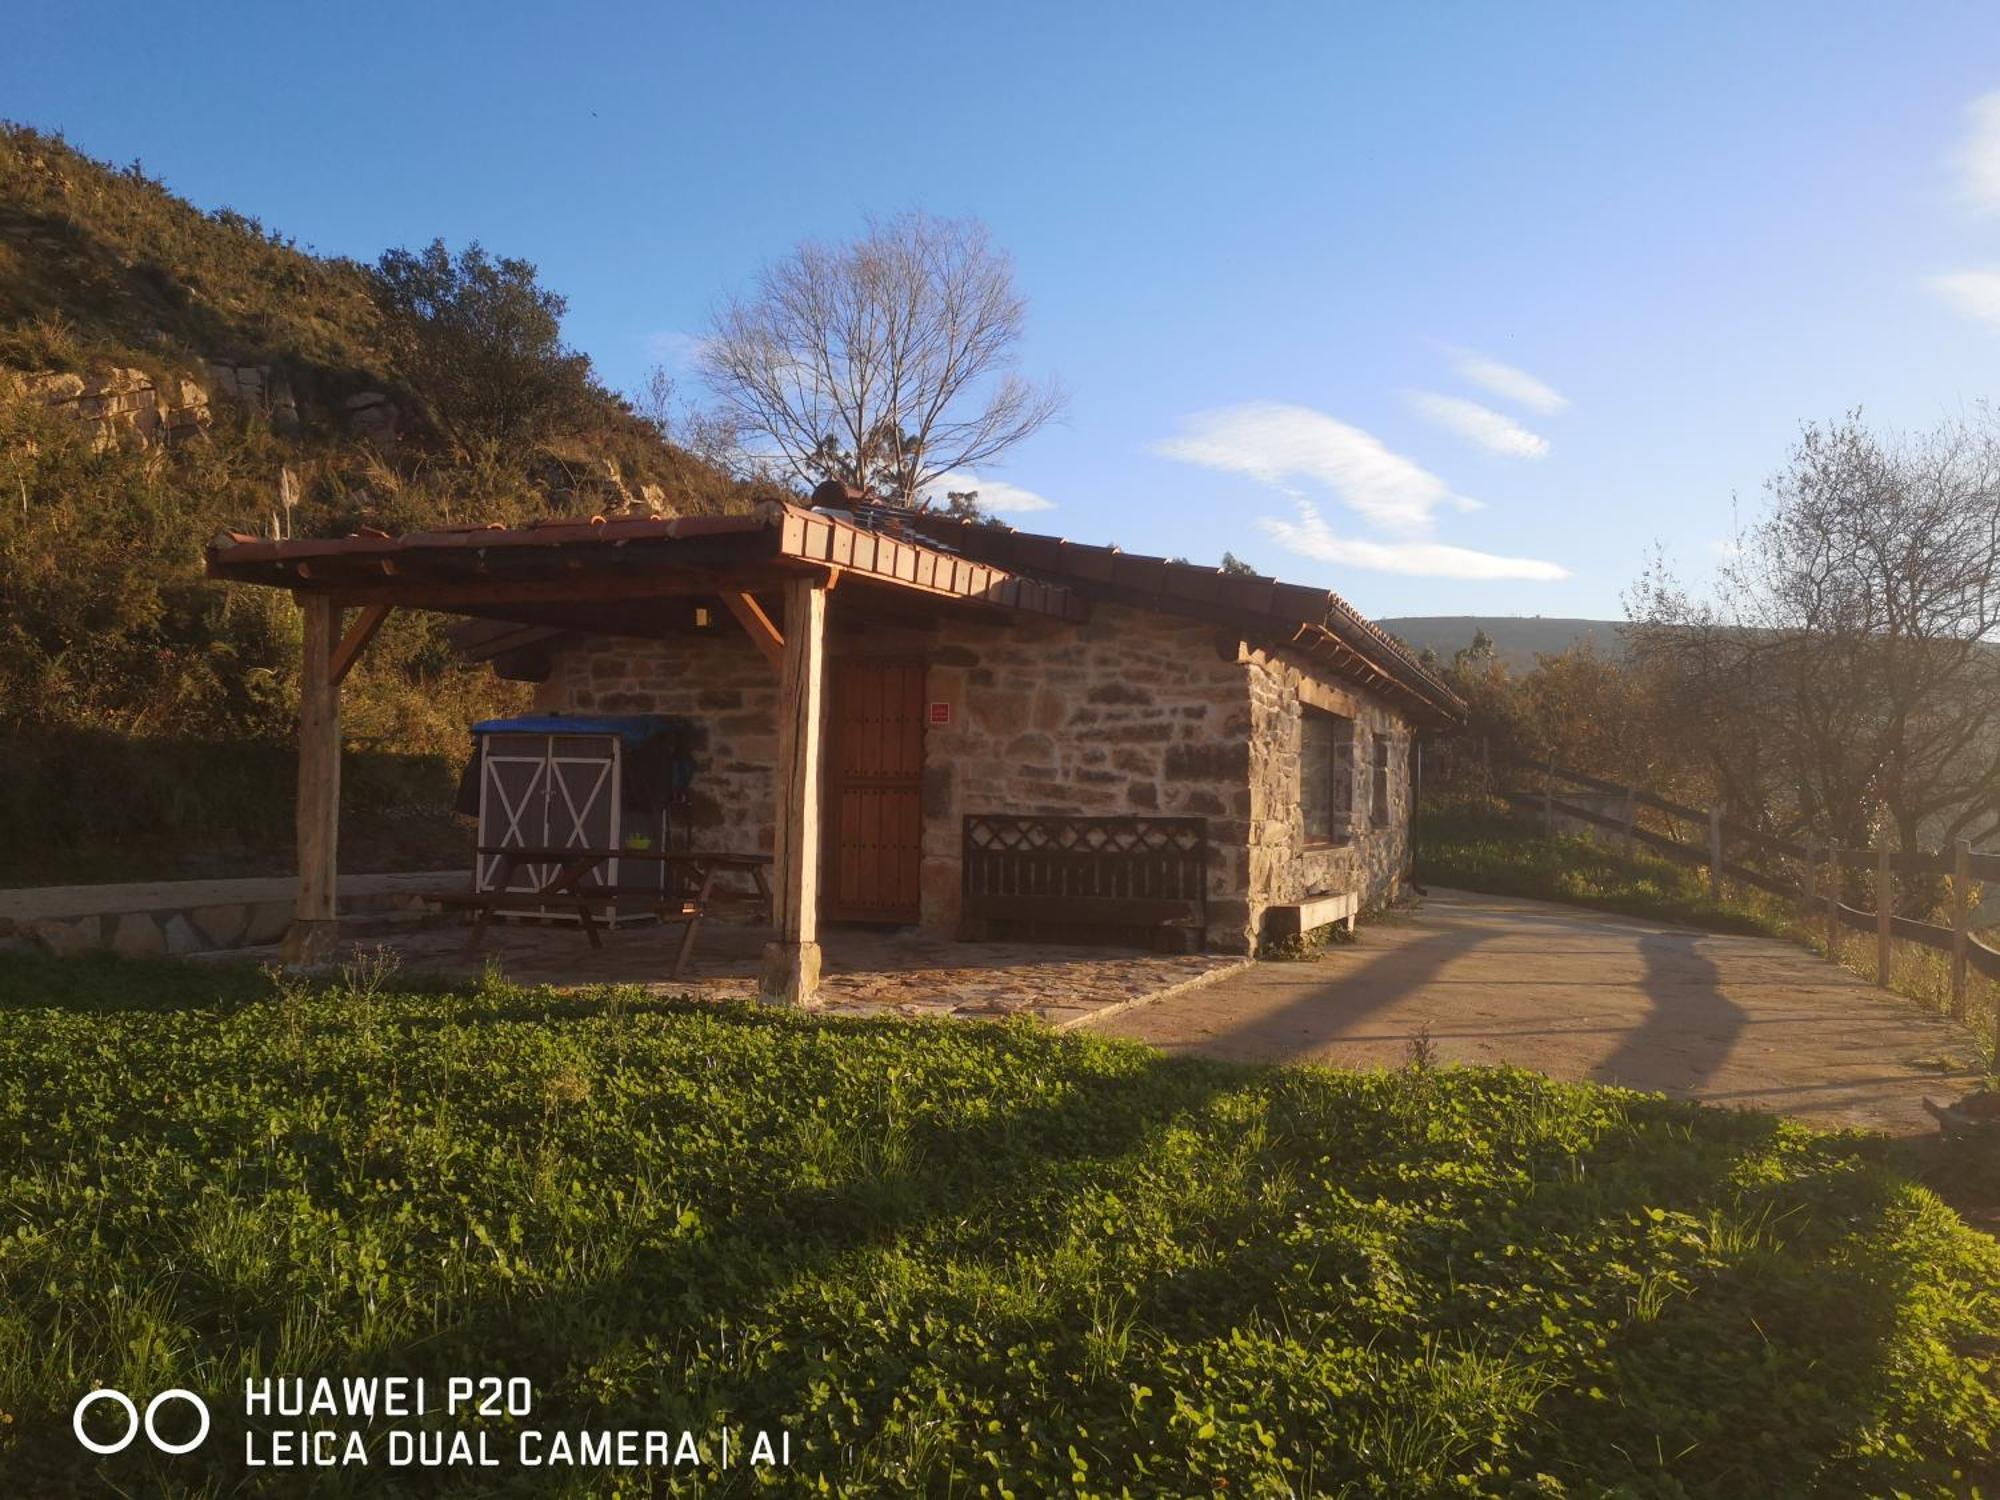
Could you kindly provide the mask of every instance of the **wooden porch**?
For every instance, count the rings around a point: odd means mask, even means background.
[[[1089,606],[1071,592],[893,535],[788,505],[772,504],[748,516],[548,523],[519,529],[476,528],[393,537],[373,533],[326,541],[267,541],[235,533],[218,537],[207,552],[209,576],[291,590],[303,613],[297,838],[300,883],[296,915],[283,947],[288,961],[315,964],[336,954],[341,685],[394,608],[428,610],[519,626],[524,640],[561,631],[664,639],[705,621],[710,607],[740,628],[777,674],[772,929],[762,948],[757,991],[774,1003],[812,1004],[822,975],[820,857],[824,782],[828,599],[835,588],[876,611],[967,610],[1002,617],[1018,612],[1081,620]]]

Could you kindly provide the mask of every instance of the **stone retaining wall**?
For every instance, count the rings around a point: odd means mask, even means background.
[[[155,957],[259,946],[279,942],[291,922],[296,906],[296,881],[283,878],[32,889],[0,892],[0,949],[31,949],[66,956],[102,949],[130,957]],[[420,912],[423,908],[422,892],[465,885],[465,871],[342,877],[338,902],[341,917]]]

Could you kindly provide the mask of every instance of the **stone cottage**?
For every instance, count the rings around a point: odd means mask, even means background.
[[[776,942],[767,991],[799,999],[816,979],[818,920],[897,923],[958,935],[1174,932],[1231,953],[1392,898],[1407,869],[1417,737],[1458,720],[1463,705],[1403,648],[1330,592],[861,501],[830,485],[808,507],[766,505],[750,516],[618,520],[297,543],[224,536],[210,550],[211,574],[292,588],[308,609],[332,610],[324,649],[334,686],[384,611],[400,605],[462,613],[461,648],[507,677],[532,681],[542,714],[663,716],[687,727],[693,768],[680,835],[701,848],[776,855]],[[343,608],[363,611],[352,629],[340,629]]]

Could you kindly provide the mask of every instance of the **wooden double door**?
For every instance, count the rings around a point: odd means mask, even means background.
[[[859,656],[831,658],[825,751],[826,803],[821,886],[824,913],[829,919],[903,924],[918,921],[920,904],[923,758],[926,705],[926,671],[922,659]]]

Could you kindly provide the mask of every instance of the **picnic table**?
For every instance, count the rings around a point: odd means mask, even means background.
[[[491,916],[503,908],[530,905],[574,911],[592,948],[602,948],[597,911],[617,914],[620,900],[638,901],[664,924],[678,923],[684,928],[669,977],[679,978],[692,954],[699,927],[717,899],[716,878],[725,873],[749,874],[766,917],[770,912],[769,855],[715,851],[515,846],[480,846],[480,868],[489,860],[498,861],[490,880],[491,889],[445,893],[430,898],[442,905],[472,909],[476,914],[466,952],[480,951]],[[674,877],[653,885],[584,881],[611,861],[661,865]],[[510,888],[521,866],[554,866],[554,873],[531,888]]]

